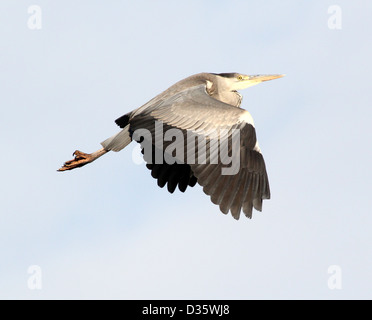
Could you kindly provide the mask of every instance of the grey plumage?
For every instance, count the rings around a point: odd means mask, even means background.
[[[211,196],[212,202],[219,205],[222,212],[226,214],[230,210],[234,218],[238,219],[242,207],[246,216],[251,218],[253,206],[256,210],[262,211],[262,199],[270,199],[270,190],[264,161],[262,155],[254,149],[256,142],[256,136],[253,124],[243,120],[247,112],[239,107],[242,97],[234,90],[226,94],[223,89],[229,86],[224,82],[225,78],[234,78],[238,74],[232,73],[219,75],[215,74],[202,73],[182,80],[141,107],[125,115],[125,119],[129,124],[122,131],[132,132],[141,128],[147,129],[154,135],[154,120],[161,121],[168,128],[182,129],[186,138],[187,130],[197,135],[201,130],[211,144],[212,138],[219,139],[219,130],[225,129],[236,128],[241,131],[240,156],[239,154],[241,167],[236,175],[221,175],[222,164],[187,164],[187,159],[177,159],[180,164],[175,164],[172,172],[172,165],[148,165],[152,170],[152,176],[158,179],[158,185],[163,188],[167,183],[169,192],[173,193],[178,183],[181,191],[185,191],[190,177],[195,176],[205,193]],[[114,137],[102,143],[103,147],[114,151],[118,151],[127,144],[127,139],[124,144],[121,138]],[[164,149],[171,143],[164,142]],[[181,170],[176,170],[176,166],[183,166]],[[117,135],[124,135],[120,131]],[[187,178],[182,174],[186,172]],[[185,151],[188,145],[185,143]]]
[[[230,211],[234,219],[239,219],[241,209],[248,218],[252,218],[252,208],[262,211],[262,199],[270,199],[270,189],[264,160],[257,142],[255,129],[252,117],[248,112],[240,107],[242,97],[237,91],[262,82],[282,77],[282,75],[259,75],[251,76],[234,73],[213,74],[209,73],[199,73],[178,82],[142,106],[122,116],[115,121],[123,130],[102,142],[103,149],[89,156],[76,150],[77,158],[67,162],[59,171],[69,170],[87,164],[109,151],[119,151],[126,147],[132,140],[137,140],[144,149],[146,143],[155,146],[150,155],[142,150],[148,168],[160,187],[167,185],[168,192],[173,193],[177,187],[182,192],[198,183],[206,194],[210,196],[213,203],[219,205],[221,211],[226,214]],[[228,159],[237,159],[239,164],[234,174],[223,174]],[[170,130],[178,129],[182,139],[166,141],[162,134]],[[141,129],[145,129],[152,134],[138,140],[134,133]],[[188,150],[195,151],[195,159],[189,158],[186,152],[178,154],[178,150]],[[163,160],[172,159],[167,163],[158,163],[154,161],[159,151]],[[162,139],[162,148],[155,144],[155,132]],[[157,132],[155,122],[163,124],[163,133]],[[226,153],[222,154],[221,145],[227,146]],[[239,140],[234,140],[235,132],[239,132]],[[195,161],[204,157],[206,162]],[[204,143],[195,144],[195,139]],[[214,162],[214,158],[221,161]]]
[[[120,132],[107,139],[101,143],[105,150],[108,150],[117,152],[123,149],[124,148],[132,141],[129,132],[129,125],[125,127]]]

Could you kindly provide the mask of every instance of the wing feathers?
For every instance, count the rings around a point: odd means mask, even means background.
[[[268,199],[270,195],[268,180],[264,161],[261,153],[254,150],[257,141],[255,129],[252,123],[244,122],[248,119],[246,110],[228,105],[209,96],[205,90],[205,85],[200,85],[178,93],[162,101],[142,107],[141,112],[133,112],[134,116],[129,119],[130,132],[140,129],[146,129],[150,131],[152,136],[164,140],[164,134],[168,129],[175,128],[181,129],[183,140],[163,141],[163,151],[172,144],[173,150],[182,145],[184,149],[183,159],[177,158],[175,164],[147,164],[152,176],[158,180],[159,187],[163,187],[167,184],[168,192],[173,193],[177,187],[182,192],[198,183],[203,187],[203,191],[211,197],[211,201],[220,206],[220,210],[225,214],[230,211],[234,219],[239,219],[241,209],[248,218],[252,218],[252,208],[262,211],[262,199]],[[236,174],[232,175],[222,175],[222,168],[228,168],[220,160],[227,160],[231,157],[240,161],[240,165]],[[232,133],[231,129],[239,129],[240,137],[237,145],[232,145],[230,140]],[[195,162],[189,162],[186,154],[187,150],[195,153]],[[222,155],[220,148],[223,141],[227,142],[228,152]],[[206,147],[206,155],[198,143],[198,139],[204,140]],[[162,125],[163,132],[156,132],[155,121]],[[186,138],[191,132],[195,138],[196,142],[191,141]],[[205,156],[206,163],[198,163],[199,156]],[[229,133],[222,137],[220,133],[229,128]],[[120,123],[126,123],[124,117],[118,119]],[[210,163],[214,158],[220,161],[215,164]],[[154,137],[151,143],[154,144]]]

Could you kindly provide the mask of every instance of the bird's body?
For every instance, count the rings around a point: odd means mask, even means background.
[[[234,218],[239,219],[241,208],[249,219],[252,215],[252,208],[262,211],[262,199],[270,199],[270,190],[264,161],[257,141],[253,120],[248,111],[240,108],[242,96],[236,91],[264,81],[281,77],[280,75],[258,76],[249,76],[233,73],[216,74],[208,73],[200,73],[181,80],[142,106],[122,116],[115,121],[123,130],[102,142],[103,149],[89,155],[77,151],[75,159],[67,162],[59,171],[69,170],[87,164],[109,151],[120,151],[133,140],[141,143],[145,159],[153,177],[156,178],[160,187],[167,185],[168,191],[173,193],[177,186],[182,192],[198,183],[202,186],[205,193],[211,196],[212,202],[219,205],[222,212],[226,214],[230,210]]]

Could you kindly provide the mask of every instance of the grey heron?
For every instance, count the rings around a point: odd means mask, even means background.
[[[240,107],[242,98],[238,91],[263,82],[279,78],[285,75],[248,75],[236,73],[200,73],[184,79],[178,82],[142,106],[122,116],[115,121],[122,130],[101,143],[102,148],[95,152],[87,154],[77,150],[73,154],[75,158],[67,162],[57,171],[64,171],[84,166],[110,151],[120,151],[134,140],[140,143],[144,142],[144,137],[135,138],[134,133],[138,130],[148,130],[152,135],[156,135],[154,122],[161,123],[167,129],[178,129],[186,140],[182,140],[181,144],[186,147],[190,141],[186,139],[186,134],[191,132],[194,136],[204,141],[208,155],[205,161],[200,163],[185,157],[176,157],[172,151],[173,162],[164,161],[167,151],[166,147],[173,143],[174,139],[165,139],[161,133],[162,144],[158,145],[152,138],[148,139],[149,145],[154,147],[150,157],[144,157],[148,168],[160,187],[167,186],[169,192],[173,193],[176,187],[182,192],[198,183],[206,194],[210,196],[213,203],[219,205],[221,211],[226,214],[230,211],[234,219],[239,219],[241,209],[248,218],[252,218],[252,208],[262,212],[262,200],[270,198],[270,189],[264,159],[257,141],[254,123],[250,113]],[[226,167],[220,160],[212,163],[212,146],[224,143],[229,146],[227,153],[239,161],[239,166],[234,174],[222,174],[221,168]],[[232,139],[232,129],[239,131],[238,149],[234,149]],[[163,153],[161,161],[155,162],[154,157],[154,150],[159,150]],[[194,147],[193,151],[200,155],[201,151]],[[142,152],[146,155],[145,147],[141,144]],[[228,133],[222,136],[222,130],[228,130]],[[215,139],[219,139],[219,143],[214,143]],[[219,155],[220,150],[213,153]]]

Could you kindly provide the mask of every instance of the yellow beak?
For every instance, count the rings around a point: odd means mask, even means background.
[[[236,85],[235,89],[238,90],[244,89],[258,84],[262,82],[280,78],[286,76],[283,74],[278,74],[274,75],[244,75],[242,81],[237,82]]]
[[[285,76],[285,74],[277,74],[275,75],[254,75],[248,76],[246,80],[252,82],[256,82],[258,83],[271,80],[277,79]]]

